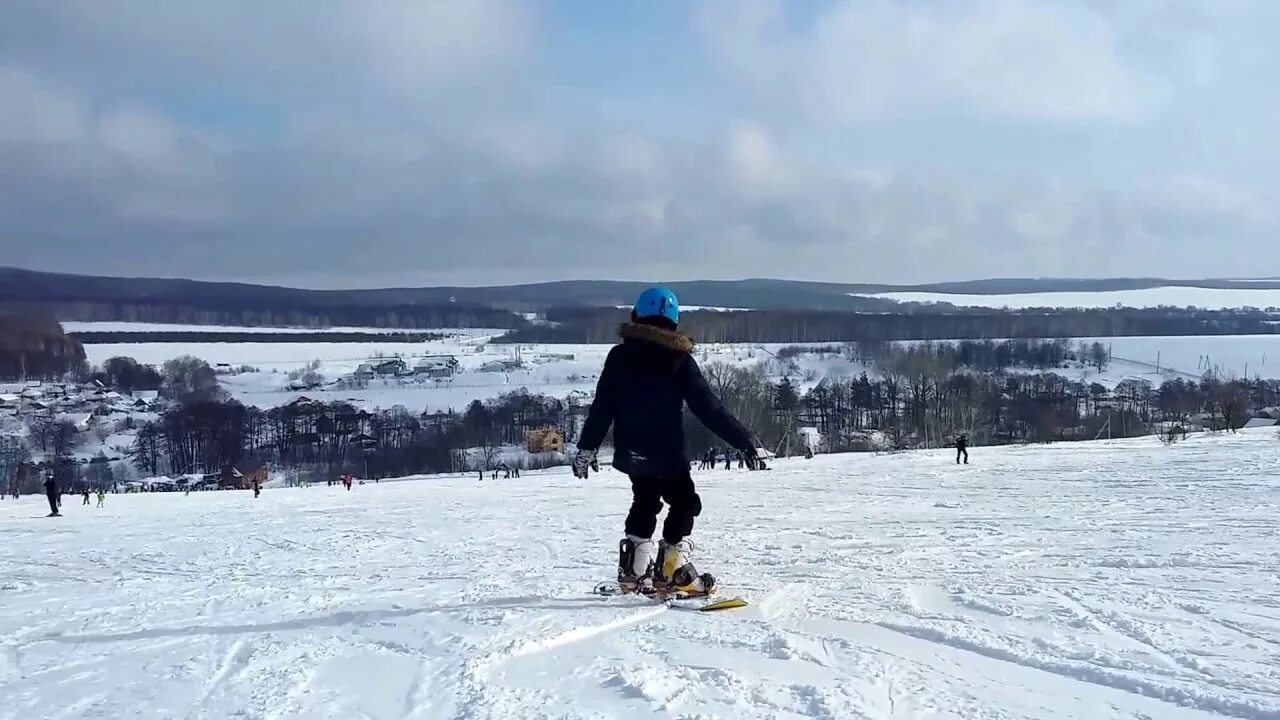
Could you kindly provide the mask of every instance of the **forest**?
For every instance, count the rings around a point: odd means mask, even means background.
[[[1156,386],[1144,379],[1125,379],[1110,389],[1100,383],[1069,379],[1052,370],[1088,366],[1100,371],[1110,361],[1100,343],[1076,346],[1062,340],[997,342],[925,343],[910,346],[854,343],[821,351],[838,352],[872,372],[833,373],[803,393],[791,376],[770,383],[762,369],[710,364],[703,371],[732,411],[744,418],[766,447],[782,453],[804,445],[798,434],[801,427],[815,427],[822,438],[820,450],[832,452],[937,447],[951,443],[963,432],[975,445],[1075,440],[1184,432],[1194,429],[1236,430],[1256,413],[1280,407],[1280,380],[1240,380],[1208,374],[1199,380],[1173,379]],[[688,427],[702,445],[713,442],[695,423]]]
[[[34,314],[0,314],[0,380],[28,379],[35,380],[58,379],[78,368],[85,362],[85,350],[80,342],[64,334],[61,325],[49,316]]]
[[[944,446],[965,433],[973,445],[1075,440],[1155,434],[1170,443],[1191,430],[1234,431],[1257,413],[1280,414],[1280,380],[1224,378],[1211,373],[1197,380],[1172,379],[1157,387],[1142,379],[1125,379],[1111,389],[1097,382],[1069,379],[1058,371],[1103,372],[1111,360],[1102,343],[1018,339],[905,344],[878,341],[781,348],[769,363],[746,366],[709,362],[702,369],[713,390],[757,437],[759,445],[775,453],[878,451]],[[343,473],[368,478],[493,469],[500,462],[555,464],[565,457],[511,454],[531,430],[555,426],[573,443],[589,408],[571,398],[559,399],[521,389],[487,401],[473,401],[464,411],[429,411],[399,407],[370,410],[339,402],[300,401],[267,409],[243,405],[225,395],[211,366],[195,357],[174,358],[158,370],[121,356],[84,371],[105,386],[126,391],[157,390],[169,403],[153,421],[118,420],[113,432],[133,431],[135,439],[125,455],[144,476],[215,474],[248,458],[267,463],[297,483],[325,481]],[[28,449],[45,455],[63,487],[107,484],[127,474],[102,456],[86,464],[72,460],[79,438],[74,426],[51,415],[29,418]],[[685,424],[690,458],[722,444],[686,412]],[[841,360],[822,378],[800,372],[797,360],[810,353]],[[11,447],[3,453],[9,463],[32,453]]]
[[[1278,331],[1274,316],[1258,310],[1205,311],[1169,308],[1143,309],[1120,308],[1017,311],[969,309],[949,312],[922,307],[914,311],[871,313],[816,311],[686,312],[681,315],[680,330],[701,343],[776,343],[919,340],[1254,334],[1272,334]],[[500,341],[516,343],[604,343],[616,341],[618,325],[628,319],[627,310],[573,307],[548,311],[545,323],[522,327],[507,334]]]
[[[422,332],[322,331],[312,332],[254,332],[185,330],[181,331],[101,331],[68,333],[84,345],[105,344],[188,343],[355,343],[367,342],[424,343],[445,338],[445,334]]]

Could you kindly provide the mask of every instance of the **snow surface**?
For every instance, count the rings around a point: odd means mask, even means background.
[[[143,363],[157,365],[180,355],[193,355],[213,364],[250,365],[263,371],[220,377],[221,384],[243,403],[265,407],[286,404],[301,396],[327,401],[344,400],[365,408],[388,408],[398,405],[417,410],[463,409],[474,399],[484,400],[523,388],[561,398],[574,392],[593,393],[602,364],[613,344],[529,344],[517,346],[488,342],[497,331],[464,331],[463,335],[425,343],[190,343],[93,344],[85,347],[89,362],[99,364],[116,355],[130,356]],[[376,356],[402,356],[411,367],[423,355],[452,355],[458,358],[462,372],[449,379],[374,380],[364,389],[329,387],[298,391],[287,391],[288,373],[319,359],[319,373],[327,381],[335,381]],[[820,379],[833,368],[862,372],[839,355],[811,355],[798,358],[786,366],[776,362],[775,353],[787,344],[700,344],[697,354],[700,363],[723,362],[741,366],[774,361],[773,371],[780,376],[784,369]],[[526,367],[506,373],[479,373],[480,366],[498,360],[516,360],[517,355]],[[189,326],[167,326],[171,329],[185,329]]]
[[[1280,289],[1229,289],[1182,286],[1163,286],[1136,290],[991,294],[936,293],[932,292],[893,292],[876,294],[868,296],[905,302],[947,302],[955,305],[997,308],[1068,307],[1100,308],[1121,305],[1128,307],[1143,308],[1166,306],[1186,307],[1191,306],[1207,309],[1220,309],[1250,306],[1259,308],[1280,307]]]
[[[305,327],[281,327],[177,324],[112,321],[61,321],[65,333],[112,332],[199,332],[271,333],[276,334],[283,333],[302,334],[332,332],[350,332],[375,334],[392,333],[442,333],[465,336],[498,334],[505,331],[493,329],[443,329],[427,330],[416,328],[382,328],[363,326]]]
[[[555,470],[494,483],[466,475],[359,486],[269,490],[256,502],[249,492],[109,496],[102,511],[68,499],[63,519],[45,519],[43,498],[0,501],[0,720],[43,718],[1008,718],[1280,719],[1280,531],[1280,444],[1271,430],[1233,435],[1202,435],[1168,448],[1151,439],[973,449],[973,465],[956,467],[948,451],[781,460],[772,472],[698,472],[705,507],[697,529],[699,567],[722,576],[727,594],[747,597],[752,607],[715,616],[665,608],[637,598],[595,599],[588,590],[611,574],[629,496],[626,479],[610,470],[583,482]]]
[[[128,355],[156,365],[178,355],[191,354],[213,363],[249,364],[264,372],[221,377],[224,387],[244,403],[267,407],[285,404],[303,395],[322,400],[347,400],[367,408],[401,406],[414,409],[461,409],[474,399],[484,400],[521,388],[561,397],[573,392],[591,393],[610,345],[523,345],[520,350],[528,367],[508,373],[479,373],[478,368],[489,361],[514,358],[513,346],[485,344],[483,336],[420,344],[392,343],[244,343],[168,343],[85,346],[91,362],[100,363],[114,355]],[[1170,377],[1200,378],[1207,369],[1217,369],[1223,376],[1280,377],[1280,335],[1240,336],[1130,337],[1072,339],[1072,343],[1099,341],[1111,348],[1115,362],[1100,375],[1088,368],[1057,369],[1058,374],[1111,387],[1125,378],[1144,378],[1156,385]],[[366,389],[285,390],[286,373],[319,358],[321,375],[330,381],[349,373],[377,353],[402,354],[412,366],[414,358],[429,354],[452,354],[459,358],[463,372],[449,380],[424,382],[375,381]],[[765,345],[700,345],[699,361],[749,365],[772,361],[781,344]],[[868,370],[837,355],[809,356],[796,358],[794,376],[824,377],[831,371],[853,375]],[[784,368],[775,363],[770,371],[779,377]],[[574,355],[573,361],[553,358],[563,354]],[[809,388],[814,381],[800,383]]]

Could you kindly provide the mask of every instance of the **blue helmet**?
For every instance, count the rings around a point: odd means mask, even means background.
[[[667,319],[673,324],[679,324],[679,303],[674,293],[668,289],[660,287],[653,287],[646,290],[640,295],[633,308],[634,316],[638,319],[661,317]]]

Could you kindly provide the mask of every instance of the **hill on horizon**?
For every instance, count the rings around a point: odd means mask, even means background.
[[[320,310],[347,307],[374,308],[460,306],[530,312],[558,306],[608,306],[628,304],[651,282],[604,280],[576,280],[496,286],[452,286],[323,290],[234,282],[218,282],[171,278],[128,278],[44,272],[0,266],[0,307],[47,310],[61,319],[87,320],[92,306],[107,304],[186,307],[225,310],[236,308],[267,310]],[[1050,292],[1135,290],[1173,285],[1207,288],[1260,289],[1280,288],[1280,280],[1124,278],[998,278],[915,284],[837,283],[762,278],[735,280],[697,280],[662,283],[674,290],[685,305],[745,309],[888,311],[901,306],[892,300],[862,296],[894,292],[922,292],[977,295]]]

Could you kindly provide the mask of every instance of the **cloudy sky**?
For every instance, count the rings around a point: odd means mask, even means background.
[[[509,283],[578,278],[661,279],[780,277],[837,281],[915,282],[1002,276],[1280,276],[1280,45],[1280,4],[1269,0],[742,0],[309,2],[113,0],[7,0],[0,8],[0,265],[101,274],[196,277],[323,287]]]

